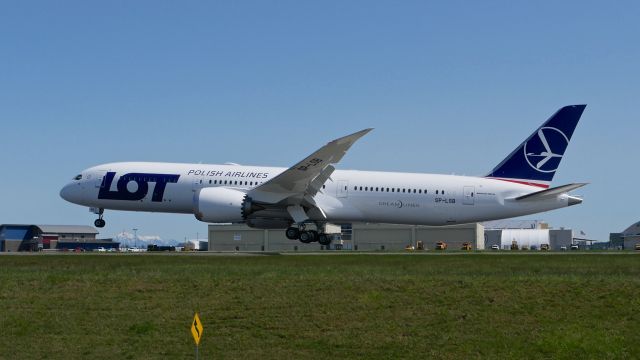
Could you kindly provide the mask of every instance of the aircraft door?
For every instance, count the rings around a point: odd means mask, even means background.
[[[192,186],[192,190],[195,192],[196,192],[203,187],[203,177],[199,176],[193,176]]]
[[[463,189],[463,204],[466,205],[474,205],[474,201],[475,195],[474,186],[464,186]]]
[[[348,180],[338,180],[337,182],[337,186],[336,195],[338,198],[347,198],[348,196]]]

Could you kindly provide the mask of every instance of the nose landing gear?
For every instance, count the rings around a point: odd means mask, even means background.
[[[99,218],[94,221],[94,226],[98,227],[99,228],[103,228],[106,224],[105,220],[103,220],[103,216],[104,210],[103,208],[91,208],[90,211],[96,214],[98,214]]]
[[[102,215],[101,217],[97,219],[94,221],[94,225],[99,228],[103,228],[106,224],[105,220],[102,219]]]

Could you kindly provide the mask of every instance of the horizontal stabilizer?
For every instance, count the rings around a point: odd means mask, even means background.
[[[568,192],[587,185],[587,183],[572,183],[574,184],[569,184],[551,188],[536,192],[521,196],[513,199],[517,201],[528,200],[535,200],[549,197],[554,196]]]

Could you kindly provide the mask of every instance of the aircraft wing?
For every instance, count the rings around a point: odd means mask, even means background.
[[[321,188],[324,183],[328,180],[335,169],[333,165],[339,162],[353,144],[373,129],[368,128],[330,142],[277,176],[248,192],[248,196],[255,202],[259,203],[272,204],[281,203],[284,199],[286,205],[300,205],[305,197],[308,202],[314,203],[311,199]]]
[[[521,196],[515,198],[514,200],[518,201],[527,200],[535,200],[552,196],[557,196],[557,195],[571,191],[581,187],[587,185],[587,183],[572,183],[574,184],[569,184],[547,189],[540,191]]]

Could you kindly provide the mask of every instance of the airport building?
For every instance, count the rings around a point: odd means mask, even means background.
[[[545,244],[549,246],[550,250],[569,250],[573,242],[573,231],[568,229],[486,229],[485,234],[487,248],[492,248],[493,245],[497,245],[501,250],[509,250],[514,245],[521,249],[528,249],[533,250],[540,249]]]
[[[439,227],[380,224],[341,224],[342,232],[340,236],[336,237],[330,246],[331,249],[336,249],[366,251],[394,251],[403,250],[408,246],[416,247],[420,241],[425,249],[435,249],[437,242],[443,241],[447,243],[449,249],[461,249],[464,243],[469,243],[472,249],[484,249],[485,244],[484,235],[484,227],[480,224],[473,224]],[[287,239],[283,230],[271,230],[255,229],[242,225],[210,224],[209,229],[209,243],[208,250],[213,251],[307,251],[326,250],[324,246],[317,243],[304,244],[297,240]]]
[[[120,243],[114,242],[110,239],[97,239],[98,231],[94,228],[90,226],[68,225],[43,225],[21,224],[5,224],[0,226],[0,251],[5,252],[52,250],[94,250],[100,247],[117,249]]]
[[[508,250],[514,245],[521,249],[540,249],[545,244],[549,246],[550,250],[568,250],[574,242],[573,230],[561,228],[559,229],[550,229],[547,223],[535,220],[502,220],[502,221],[485,222],[485,231],[486,247],[491,248],[496,245],[503,250]]]
[[[372,251],[379,250],[401,250],[410,245],[416,248],[420,242],[425,249],[430,250],[435,249],[438,242],[445,242],[449,249],[458,250],[462,249],[463,244],[470,243],[472,250],[481,250],[485,249],[484,233],[484,227],[480,224],[472,224],[434,227],[428,226],[416,226],[381,224],[354,224],[352,228],[353,229],[352,240],[354,250]]]
[[[208,227],[208,238],[209,242],[208,247],[208,251],[312,251],[324,249],[317,243],[306,244],[296,241],[287,239],[283,230],[267,230],[251,228],[245,225],[210,224]]]
[[[635,250],[638,245],[640,248],[640,222],[636,222],[630,226],[622,232],[618,233],[610,233],[610,242],[609,247],[614,249]]]

